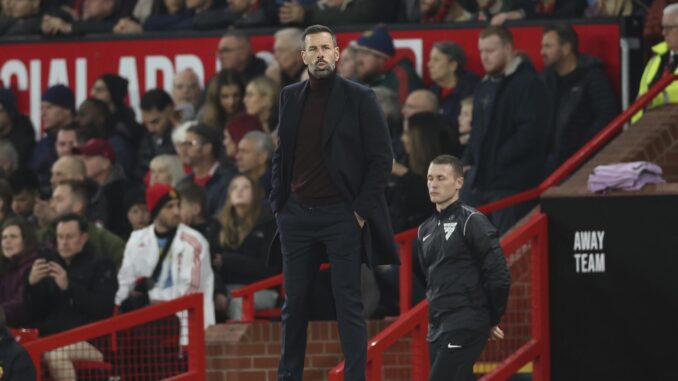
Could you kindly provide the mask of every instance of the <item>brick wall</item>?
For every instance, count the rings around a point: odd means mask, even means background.
[[[207,380],[212,381],[275,381],[280,349],[280,322],[257,322],[255,323],[236,323],[222,324],[210,327],[206,332]],[[317,321],[309,323],[307,353],[305,365],[304,380],[309,381],[327,380],[327,373],[342,360],[341,351],[336,322]],[[384,379],[391,381],[403,381],[410,378],[409,363],[411,355],[408,338],[404,338],[384,355]],[[368,321],[368,338],[372,338],[390,323],[386,321]]]
[[[668,183],[678,183],[678,105],[668,105],[650,111],[637,123],[630,126],[583,166],[569,179],[560,186],[549,190],[545,196],[555,196],[584,194],[590,195],[587,189],[587,180],[594,167],[604,164],[638,161],[648,161],[656,163],[662,168],[664,177]],[[649,186],[640,193],[669,191],[674,192],[677,184],[670,184],[661,186]]]

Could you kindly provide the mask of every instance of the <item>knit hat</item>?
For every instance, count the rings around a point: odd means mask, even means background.
[[[2,105],[5,111],[12,117],[16,114],[16,98],[14,94],[11,90],[0,87],[0,105]]]
[[[172,200],[179,200],[179,195],[170,185],[158,183],[149,187],[146,192],[146,204],[152,221],[155,219],[165,204]]]
[[[104,82],[110,94],[112,102],[119,107],[124,105],[124,101],[128,94],[128,80],[120,76],[113,74],[105,74],[99,78]]]
[[[389,57],[395,56],[395,49],[393,39],[384,26],[377,26],[365,32],[357,39],[356,47],[368,50],[374,53]]]
[[[114,150],[110,144],[104,139],[99,138],[95,138],[87,141],[85,145],[73,148],[73,154],[80,155],[89,156],[87,157],[96,156],[102,156],[108,159],[113,163],[115,162],[115,154]]]
[[[71,112],[75,113],[75,102],[74,95],[71,89],[66,86],[62,84],[60,84],[48,88],[43,94],[41,100],[71,110]]]

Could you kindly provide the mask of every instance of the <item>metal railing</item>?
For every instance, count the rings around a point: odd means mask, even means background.
[[[481,356],[476,372],[480,374],[488,373],[482,380],[504,379],[506,375],[513,374],[529,362],[533,363],[533,380],[538,381],[547,381],[549,372],[548,300],[548,243],[547,220],[545,215],[537,212],[524,224],[504,238],[501,243],[512,274],[513,284],[506,313],[502,321],[502,326],[505,332],[505,340],[491,342]],[[368,343],[367,362],[367,372],[369,381],[394,380],[426,381],[429,372],[428,351],[426,339],[428,320],[428,301],[422,301],[379,334]],[[343,379],[343,362],[329,372],[329,381],[339,381]],[[403,350],[402,346],[396,348],[392,357],[389,352],[394,344],[403,342],[410,350]],[[410,362],[405,366],[398,362],[398,357],[410,357]],[[392,368],[390,372],[386,372],[388,368]],[[503,360],[512,359],[508,362]]]
[[[205,337],[203,303],[203,294],[192,294],[167,302],[160,303],[89,324],[54,335],[23,343],[35,366],[38,380],[49,380],[53,378],[42,368],[47,367],[52,371],[61,371],[52,364],[76,359],[73,365],[78,374],[87,373],[82,379],[95,380],[154,379],[189,380],[205,380]],[[77,361],[78,358],[91,357],[91,348],[99,352],[100,358],[94,361]],[[64,353],[63,358],[59,357],[64,348],[71,348],[69,353]],[[185,330],[181,328],[181,324],[186,324]],[[188,336],[182,339],[182,333]]]

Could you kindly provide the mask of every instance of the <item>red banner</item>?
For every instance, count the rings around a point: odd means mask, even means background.
[[[218,37],[194,37],[148,38],[142,36],[134,39],[107,40],[97,41],[0,43],[0,80],[17,93],[20,110],[29,114],[35,125],[40,126],[40,96],[47,87],[60,83],[66,84],[74,90],[77,105],[87,98],[91,87],[98,76],[105,73],[118,73],[129,80],[129,103],[136,108],[144,91],[161,86],[170,91],[172,79],[175,73],[186,68],[192,68],[204,82],[215,73],[218,63],[216,52]],[[418,72],[428,80],[426,65],[429,51],[434,42],[442,40],[453,40],[466,50],[468,68],[482,74],[477,45],[480,28],[452,28],[447,29],[402,29],[392,30],[396,48],[412,58]],[[613,23],[575,25],[580,41],[580,51],[601,58],[607,65],[606,69],[616,89],[620,88],[620,25]],[[538,69],[543,66],[540,49],[543,26],[517,26],[512,28],[516,48],[528,54]],[[251,35],[251,42],[258,55],[270,57],[273,41],[272,35]],[[338,42],[341,48],[359,36],[360,32],[338,33]]]

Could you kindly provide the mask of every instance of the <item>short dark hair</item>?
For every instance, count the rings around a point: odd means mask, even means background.
[[[83,103],[87,103],[91,104],[97,108],[99,112],[107,116],[108,117],[111,113],[110,109],[105,102],[97,98],[89,97],[80,104],[81,107]]]
[[[23,243],[23,252],[28,253],[33,251],[37,247],[38,243],[36,234],[35,227],[29,223],[22,217],[14,216],[16,217],[11,217],[5,220],[0,229],[0,234],[8,227],[13,226],[17,226],[20,230]]]
[[[173,106],[173,102],[171,97],[164,89],[156,88],[158,89],[153,89],[146,92],[141,99],[140,106],[142,111],[155,111],[153,110],[161,111],[165,110],[169,106]]]
[[[549,32],[553,32],[557,35],[560,45],[565,45],[563,44],[570,43],[572,51],[575,55],[579,55],[578,46],[578,36],[576,32],[572,26],[565,24],[556,24],[552,25],[549,25],[544,28],[544,34]]]
[[[72,196],[79,200],[83,203],[83,207],[86,209],[89,202],[90,192],[85,182],[77,180],[63,180],[56,186],[68,186],[71,190]]]
[[[39,182],[36,174],[32,171],[26,169],[22,169],[13,172],[9,177],[8,180],[12,189],[13,195],[17,195],[23,192],[27,192],[36,194],[39,193]]]
[[[496,26],[492,25],[494,26],[489,26],[482,30],[479,36],[482,39],[487,38],[492,36],[496,36],[505,44],[509,44],[514,45],[514,39],[512,34],[510,30],[504,26]]]
[[[305,49],[305,40],[306,36],[313,34],[325,33],[329,33],[331,35],[335,48],[337,45],[336,36],[334,31],[328,27],[320,24],[316,24],[308,27],[304,30],[301,37],[302,43]]]
[[[450,41],[438,41],[433,44],[433,48],[435,48],[448,58],[449,61],[453,61],[457,63],[457,71],[462,70],[466,63],[466,56],[464,51],[462,47],[455,43]]]
[[[79,215],[73,213],[69,213],[62,216],[57,219],[55,226],[61,223],[65,223],[74,221],[77,222],[80,233],[87,233],[89,228],[89,223],[85,219],[85,218]]]
[[[81,103],[80,107],[85,104],[91,105],[96,111],[99,116],[102,120],[102,125],[97,125],[93,123],[89,123],[84,125],[80,124],[80,128],[77,132],[79,141],[86,141],[93,138],[105,138],[112,134],[111,117],[112,119],[111,111],[106,103],[96,98],[90,97]]]
[[[450,165],[454,173],[459,177],[463,177],[463,162],[458,158],[452,155],[444,154],[445,155],[440,155],[434,158],[431,162],[431,164],[446,165]]]
[[[223,140],[222,132],[216,128],[203,123],[198,123],[197,125],[189,127],[186,132],[190,132],[194,133],[199,136],[200,139],[203,144],[210,144],[212,148],[211,151],[214,158],[218,158],[220,154]]]
[[[186,181],[181,183],[176,186],[176,190],[179,194],[182,202],[187,201],[193,203],[197,203],[203,206],[206,200],[206,192],[204,188],[198,185],[191,181]]]
[[[236,29],[229,29],[222,37],[222,38],[229,37],[235,38],[236,39],[245,45],[246,48],[249,52],[251,49],[251,43],[250,43],[248,35],[244,31]]]
[[[15,226],[19,229],[23,243],[23,250],[17,254],[21,257],[25,258],[35,251],[38,245],[35,228],[32,224],[28,223],[24,218],[18,217],[11,217],[5,221],[0,229],[0,235],[7,228],[11,226]],[[0,278],[4,277],[16,267],[12,263],[13,261],[3,255],[0,255]]]

